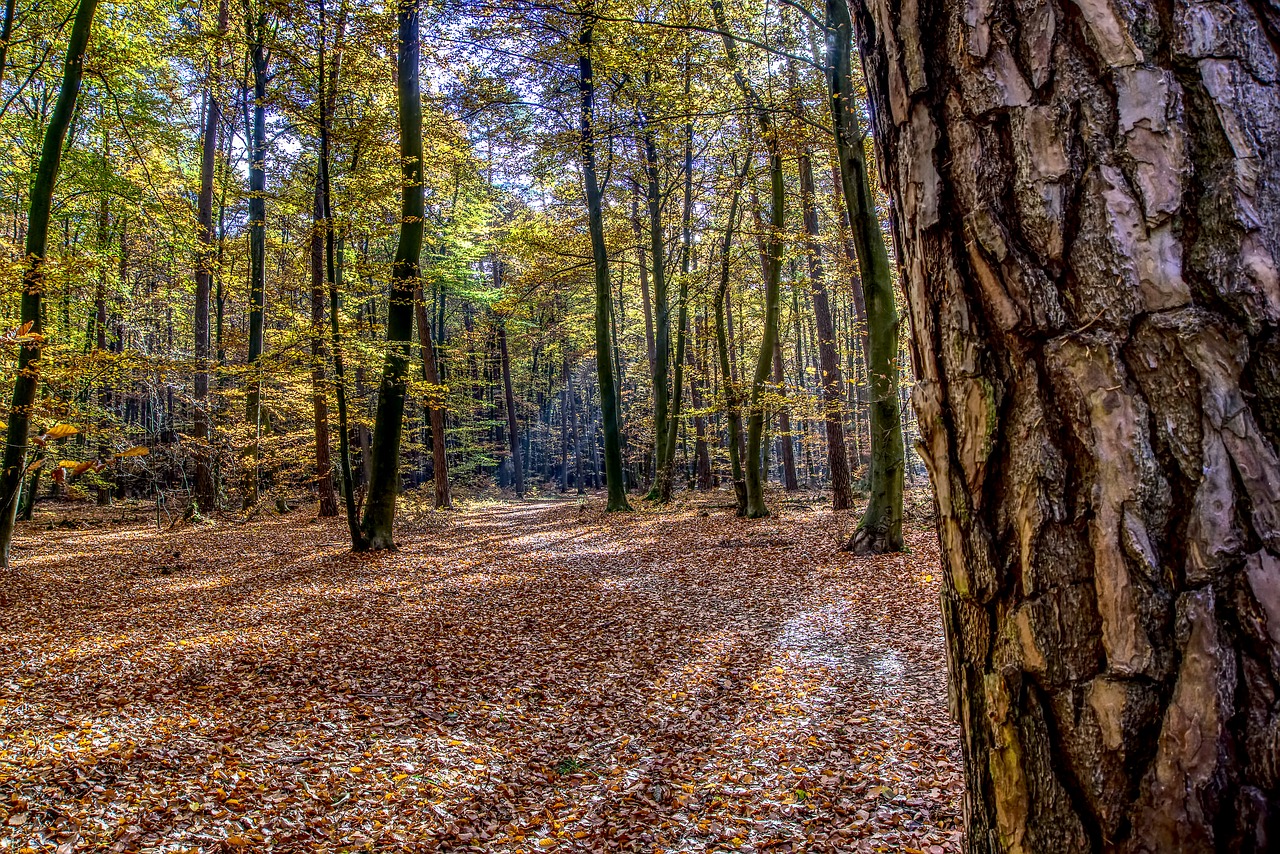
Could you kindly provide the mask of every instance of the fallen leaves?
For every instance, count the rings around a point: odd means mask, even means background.
[[[15,850],[228,851],[466,850],[485,851],[958,851],[961,779],[954,726],[947,720],[933,533],[913,531],[910,554],[858,559],[837,550],[835,514],[807,507],[748,524],[719,509],[686,508],[613,517],[563,501],[475,507],[442,523],[430,514],[410,513],[396,553],[354,556],[344,551],[342,522],[263,518],[243,525],[217,523],[161,534],[140,525],[23,534],[21,564],[0,624],[0,657],[14,665],[0,683],[0,841]],[[164,574],[176,551],[186,556],[182,574]]]

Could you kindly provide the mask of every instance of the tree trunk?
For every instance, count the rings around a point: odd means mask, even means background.
[[[327,234],[324,193],[324,174],[318,169],[314,198],[313,213],[314,227],[310,238],[311,284],[311,337],[313,418],[316,449],[315,456],[315,473],[319,498],[318,514],[322,519],[338,515],[337,499],[334,488],[332,459],[330,448],[328,399],[326,387],[325,354],[325,287],[326,283],[325,262],[325,241]]]
[[[799,489],[789,407],[786,401],[786,385],[781,351],[780,336],[775,336],[773,351],[773,382],[780,401],[778,412],[778,425],[783,467],[784,489],[791,492]]]
[[[859,553],[877,553],[901,550],[904,452],[898,397],[899,363],[898,319],[891,268],[866,165],[863,134],[859,126],[857,97],[851,70],[851,30],[847,0],[827,0],[828,75],[833,123],[839,157],[842,188],[866,302],[867,324],[866,364],[871,396],[870,440],[871,457],[868,505],[847,547]]]
[[[724,403],[728,432],[728,447],[731,465],[731,474],[738,514],[741,518],[747,514],[747,492],[742,463],[744,449],[742,445],[741,398],[732,357],[731,326],[727,318],[729,314],[727,303],[732,270],[732,250],[734,233],[739,217],[743,186],[749,173],[751,157],[744,156],[744,167],[736,173],[721,250],[719,282],[713,301],[717,349],[724,390]]]
[[[514,488],[517,497],[523,497],[525,491],[524,476],[517,416],[510,369],[510,360],[504,319],[497,319],[496,326],[507,426],[507,432],[512,468]]]
[[[11,409],[9,414],[0,480],[0,568],[9,569],[10,548],[23,477],[26,471],[26,453],[39,379],[41,354],[43,349],[43,300],[48,231],[52,201],[68,129],[71,124],[84,70],[84,57],[98,0],[81,0],[70,33],[61,86],[44,135],[38,167],[31,189],[25,252],[27,258],[21,301],[21,328],[29,334],[20,345]]]
[[[604,232],[601,189],[597,177],[593,129],[594,89],[592,59],[594,16],[584,12],[579,37],[579,86],[581,98],[580,150],[592,248],[596,296],[595,303],[595,338],[598,384],[604,436],[604,466],[608,489],[607,512],[630,510],[626,495],[622,456],[618,397],[615,385],[611,348],[612,294]]]
[[[785,200],[782,158],[780,141],[770,113],[740,68],[735,43],[730,33],[721,0],[712,0],[712,8],[735,80],[757,121],[769,156],[771,193],[771,227],[766,240],[765,309],[764,327],[751,390],[751,405],[748,423],[746,457],[747,518],[762,518],[770,515],[764,500],[766,474],[762,455],[765,420],[764,391],[769,379],[774,346],[778,336],[780,283],[785,215]]]
[[[221,104],[217,96],[221,65],[216,61],[210,65],[205,98],[205,120],[202,139],[200,170],[200,185],[197,204],[198,228],[195,267],[194,353],[196,364],[193,393],[193,436],[197,443],[196,466],[193,488],[195,502],[200,512],[209,514],[215,507],[215,488],[211,464],[211,415],[209,403],[210,311],[211,286],[215,253],[215,236],[213,220],[214,171],[218,150],[218,135],[222,117]],[[218,19],[218,32],[220,37],[225,35],[230,20],[227,0],[220,0]]]
[[[415,298],[415,308],[424,379],[428,386],[427,414],[429,419],[431,437],[434,491],[434,505],[436,509],[452,509],[445,441],[445,411],[447,403],[447,392],[441,382],[436,349],[431,330],[431,321],[425,305],[423,290],[419,282]]]
[[[1078,3],[1066,18],[1053,5],[877,2],[858,16],[881,164],[891,187],[910,304],[917,383],[912,396],[937,500],[952,710],[963,727],[968,851],[1262,852],[1280,843],[1280,349],[1276,259],[1280,249],[1280,154],[1277,20],[1272,6],[1244,3]]]
[[[250,45],[254,96],[253,100],[251,128],[247,128],[251,138],[249,179],[248,224],[250,251],[250,282],[248,352],[249,375],[246,393],[246,421],[255,433],[260,433],[262,426],[261,397],[261,359],[264,341],[265,278],[265,166],[266,144],[265,103],[268,63],[265,43],[268,18],[265,10],[254,12],[250,0],[245,0],[246,36]],[[256,460],[259,450],[255,441],[254,455]]]
[[[371,471],[361,527],[362,548],[379,550],[394,548],[393,531],[396,498],[400,484],[399,469],[410,345],[414,316],[414,294],[419,281],[425,207],[423,180],[419,0],[401,0],[398,10],[397,86],[402,189],[402,210],[399,237],[393,265],[387,316],[387,348],[379,391],[371,453]]]
[[[633,191],[631,219],[637,247],[642,308],[645,321],[646,349],[651,374],[655,370],[656,360],[656,349],[652,304],[646,255],[643,239],[643,232],[638,211],[638,191]]]
[[[807,245],[808,267],[817,337],[827,447],[829,471],[833,498],[833,509],[842,510],[851,508],[851,487],[842,406],[842,375],[819,240],[819,227],[811,160],[806,150],[799,158],[801,196]]]
[[[641,110],[643,164],[646,180],[646,198],[648,208],[656,336],[652,378],[654,407],[654,479],[647,500],[667,501],[670,496],[670,471],[668,465],[668,423],[670,419],[670,304],[666,272],[665,237],[662,219],[662,194],[658,169],[658,156],[654,132],[646,114]]]

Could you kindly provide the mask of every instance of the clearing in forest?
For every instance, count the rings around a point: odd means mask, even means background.
[[[816,506],[788,505],[779,517],[745,524],[722,506],[605,516],[592,500],[480,504],[450,515],[406,512],[397,552],[351,556],[341,520],[310,521],[302,511],[243,523],[220,521],[160,533],[147,521],[85,508],[86,528],[23,529],[0,607],[0,843],[6,850],[219,851],[767,851],[958,850],[962,782],[955,728],[947,716],[935,535],[922,526],[908,532],[909,553],[860,559],[838,551],[838,530],[851,522]]]

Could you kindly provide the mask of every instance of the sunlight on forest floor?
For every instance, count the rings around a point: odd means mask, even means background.
[[[311,520],[308,509],[240,524],[229,519],[158,533],[145,509],[45,506],[44,521],[19,530],[13,572],[0,599],[0,851],[464,850],[479,851],[959,851],[961,780],[956,728],[947,716],[935,535],[921,524],[908,532],[909,553],[866,560],[837,551],[838,533],[853,524],[820,506],[791,501],[771,520],[737,521],[724,493],[703,504],[605,517],[599,498],[481,505],[449,515],[408,512],[396,553],[354,557],[344,550],[344,522]],[[70,517],[84,527],[52,528]]]

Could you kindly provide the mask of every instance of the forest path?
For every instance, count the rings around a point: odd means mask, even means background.
[[[757,523],[738,520],[721,504],[605,516],[597,498],[481,504],[446,516],[406,507],[395,553],[350,555],[339,520],[309,520],[302,511],[242,524],[219,522],[162,533],[136,522],[70,530],[22,529],[0,623],[0,842],[63,850],[254,850],[707,851],[959,850],[959,765],[955,728],[946,715],[935,535],[923,528],[909,532],[910,554],[854,559],[835,548],[849,518],[798,502]]]

